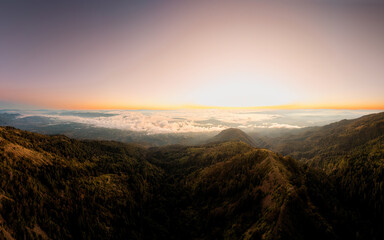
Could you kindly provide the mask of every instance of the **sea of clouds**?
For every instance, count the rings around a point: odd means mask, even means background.
[[[143,132],[150,134],[170,133],[205,132],[220,131],[232,127],[239,128],[247,131],[251,131],[257,129],[270,129],[285,128],[287,129],[300,128],[311,126],[319,126],[344,119],[349,119],[356,118],[376,111],[330,110],[281,110],[277,111],[257,110],[188,110],[158,111],[138,110],[134,111],[122,110],[84,111],[59,111],[39,110],[37,111],[13,111],[19,114],[18,118],[24,118],[36,116],[47,118],[51,120],[50,124],[79,123],[97,127]]]

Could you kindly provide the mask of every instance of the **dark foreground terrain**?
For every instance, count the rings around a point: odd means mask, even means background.
[[[215,137],[212,142],[196,146],[175,145],[156,148],[150,148],[140,145],[106,141],[81,141],[62,136],[47,136],[7,127],[0,127],[0,239],[255,239],[384,239],[383,227],[384,223],[384,113],[367,116],[354,120],[335,123],[303,134],[276,139],[263,140],[266,147],[294,157],[288,157],[272,151],[251,146],[258,143],[237,130],[233,129]],[[248,144],[231,136],[240,136],[240,140],[247,139]]]

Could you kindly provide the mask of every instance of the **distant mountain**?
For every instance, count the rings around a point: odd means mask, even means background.
[[[239,130],[230,129],[221,135],[238,136],[243,138],[195,146],[174,145],[162,147],[144,147],[140,145],[106,141],[75,140],[61,135],[49,136],[29,132],[9,127],[0,127],[0,239],[149,239],[383,239],[384,207],[384,170],[382,136],[361,144],[339,161],[332,171],[315,168],[265,149],[254,148],[243,140],[245,135]],[[379,126],[380,118],[371,121],[365,120],[370,127]]]
[[[230,128],[222,131],[217,135],[208,140],[207,143],[216,143],[232,141],[240,141],[248,144],[251,146],[255,146],[255,142],[254,141],[251,137],[241,130],[239,129],[234,128]]]

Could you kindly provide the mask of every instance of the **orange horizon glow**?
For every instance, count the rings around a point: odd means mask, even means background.
[[[210,109],[223,110],[302,110],[319,109],[342,110],[384,110],[384,104],[343,104],[339,105],[327,104],[290,104],[284,105],[262,106],[236,107],[216,106],[194,105],[189,104],[183,105],[174,105],[170,106],[162,105],[126,105],[123,104],[119,105],[68,105],[44,106],[51,109],[72,110],[206,110]]]
[[[44,7],[37,6],[34,11],[25,6],[17,6],[17,11],[26,14],[4,15],[0,24],[6,24],[0,31],[0,101],[15,102],[58,109],[137,109],[160,110],[187,109],[365,109],[384,110],[384,73],[382,65],[384,61],[384,5],[352,4],[345,1],[335,4],[331,1],[293,1],[287,4],[282,1],[199,1],[165,1],[161,4],[149,3],[109,3],[83,6],[71,2],[66,9],[54,4]]]

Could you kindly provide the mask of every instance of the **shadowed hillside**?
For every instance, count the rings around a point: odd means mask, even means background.
[[[316,166],[332,168],[336,164],[355,151],[364,148],[366,152],[368,148],[377,149],[374,146],[382,145],[382,139],[384,135],[384,112],[381,113],[368,115],[352,120],[344,120],[318,128],[314,128],[306,132],[294,135],[288,135],[284,137],[268,139],[267,144],[271,150],[279,152],[285,155],[290,155],[298,160],[309,161],[312,165]]]
[[[376,162],[376,171],[369,164],[361,172],[355,173],[355,166],[365,155],[357,155],[340,165],[339,171],[329,175],[320,170],[313,169],[294,160],[264,149],[255,148],[242,141],[232,141],[195,146],[176,145],[156,148],[146,148],[139,145],[105,141],[80,141],[61,136],[45,136],[2,126],[0,133],[0,237],[8,239],[157,239],[363,239],[384,236],[379,227],[382,223],[382,181],[371,182],[370,176],[382,176],[381,162]],[[365,185],[344,184],[364,180]],[[376,145],[377,151],[382,151],[382,146]]]
[[[274,150],[293,157],[309,165],[314,168],[319,168],[327,172],[327,177],[334,182],[338,192],[338,197],[348,208],[357,210],[357,212],[353,217],[356,219],[348,224],[360,227],[369,236],[368,232],[380,232],[381,236],[384,234],[381,226],[384,224],[384,116],[384,112],[381,113],[368,115],[356,119],[348,120],[344,120],[318,128],[313,129],[303,133],[294,135],[290,135],[280,138],[268,139],[268,145]]]

